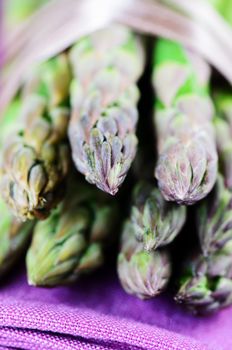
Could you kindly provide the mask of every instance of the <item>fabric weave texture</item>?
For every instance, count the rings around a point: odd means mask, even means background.
[[[217,314],[206,317],[196,317],[187,313],[173,302],[170,295],[164,295],[148,301],[143,301],[126,294],[119,284],[115,271],[111,268],[103,269],[91,276],[87,276],[78,281],[75,285],[50,289],[31,287],[27,285],[25,271],[21,267],[15,275],[10,276],[1,283],[0,288],[0,348],[35,349],[58,349],[62,350],[75,349],[111,349],[136,350],[140,349],[169,350],[228,350],[232,348],[232,341],[230,336],[232,321],[232,308],[225,309]]]

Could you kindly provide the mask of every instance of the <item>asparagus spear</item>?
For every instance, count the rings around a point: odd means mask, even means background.
[[[185,304],[193,313],[207,313],[215,311],[232,303],[232,224],[232,193],[225,186],[223,177],[219,175],[216,185],[211,195],[204,200],[198,209],[198,213],[200,249],[194,259],[190,260],[180,282],[180,288],[175,298],[177,302]]]
[[[187,305],[193,312],[200,313],[204,313],[211,312],[226,306],[232,303],[232,212],[232,192],[227,186],[228,180],[231,176],[228,171],[229,167],[222,167],[226,170],[223,175],[218,175],[218,179],[215,187],[213,191],[201,204],[198,209],[199,234],[200,248],[195,258],[189,261],[187,273],[184,271],[184,277],[181,281],[181,286],[176,296],[176,300]],[[219,125],[223,121],[223,126],[227,126],[226,132],[223,136],[222,143],[226,145],[230,141],[229,129],[230,127],[228,121],[221,119],[219,115],[215,121],[216,131]],[[224,146],[219,149],[219,161],[223,160],[222,164],[225,165],[230,159],[225,157]],[[219,107],[218,113],[223,112]],[[222,106],[218,102],[217,107]]]
[[[23,223],[17,220],[9,211],[3,199],[0,196],[0,277],[6,274],[15,263],[24,251],[28,243],[34,222],[32,221]],[[5,120],[1,120],[0,149],[2,149],[4,142],[4,134],[10,131],[16,122],[14,119],[19,107],[19,103],[16,99],[15,101],[13,101],[6,114]]]
[[[127,221],[124,226],[122,237],[120,253],[118,257],[118,275],[121,283],[126,292],[130,294],[133,294],[142,299],[145,299],[153,297],[159,294],[166,286],[169,280],[171,272],[171,267],[169,255],[166,251],[160,250],[150,252],[144,251],[142,244],[136,240],[133,224],[129,221]]]
[[[182,228],[186,218],[186,207],[165,202],[160,192],[151,182],[140,181],[135,188],[133,198],[133,205],[131,211],[130,219],[126,221],[122,235],[120,252],[118,256],[118,275],[122,285],[127,293],[134,294],[140,298],[151,298],[163,291],[169,281],[171,268],[171,262],[167,250],[156,249],[171,243]]]
[[[83,184],[78,185],[72,184],[63,202],[57,208],[53,210],[49,218],[43,221],[37,223],[34,230],[32,244],[28,251],[26,260],[27,264],[28,282],[30,285],[53,286],[73,282],[82,274],[94,270],[103,264],[105,246],[115,232],[115,227],[117,220],[117,207],[108,202],[105,198],[91,190]]]
[[[217,250],[222,248],[228,241],[232,240],[232,192],[225,186],[224,182],[224,178],[219,174],[218,177],[217,182],[212,192],[199,206],[197,210],[198,229],[198,233],[200,242],[201,250],[204,256],[209,256],[217,252]]]
[[[72,113],[69,134],[72,150],[72,156],[78,170],[85,175],[86,180],[95,185],[100,189],[111,194],[115,195],[124,180],[136,153],[137,139],[135,132],[138,114],[136,105],[139,97],[139,93],[136,83],[142,72],[144,64],[143,49],[141,43],[136,36],[127,29],[117,25],[113,25],[80,40],[73,48],[70,55],[75,77],[71,87],[71,97]]]
[[[62,188],[61,184],[64,180],[68,171],[69,159],[69,151],[66,136],[67,128],[69,117],[69,109],[66,105],[69,91],[70,73],[67,58],[65,54],[61,54],[38,67],[32,74],[28,76],[21,95],[22,103],[21,110],[17,119],[21,124],[12,135],[7,135],[3,152],[1,186],[2,195],[14,214],[21,219],[45,218],[49,213],[50,209],[56,204],[60,197]]]
[[[195,314],[204,314],[214,312],[232,303],[232,241],[229,241],[222,249],[218,249],[215,253],[205,258],[199,253],[196,258],[191,260],[181,280],[181,286],[175,298],[178,303],[182,303]]]
[[[144,249],[150,251],[171,243],[176,236],[181,231],[186,219],[186,207],[177,205],[174,203],[169,203],[164,200],[159,190],[151,183],[143,181],[137,184],[134,191],[133,200],[133,207],[132,205],[130,220],[134,228],[134,232],[137,240],[143,242]]]
[[[231,94],[227,93],[216,93],[215,98],[216,106],[219,114],[214,119],[214,124],[216,132],[217,145],[219,156],[220,169],[223,175],[218,175],[217,182],[213,191],[206,200],[201,203],[198,210],[199,236],[201,248],[205,256],[207,256],[221,248],[228,241],[232,239],[232,173],[231,160],[232,144],[231,140],[232,132],[232,101]]]
[[[211,100],[208,91],[208,83],[210,74],[208,65],[196,55],[184,49],[180,44],[163,39],[159,39],[157,44],[154,56],[154,64],[153,83],[157,98],[154,121],[157,133],[159,157],[155,172],[159,187],[165,199],[169,201],[175,201],[181,204],[192,204],[204,198],[211,190],[216,180],[217,170],[217,154],[216,150],[214,132],[211,121],[214,112]]]
[[[153,172],[155,156],[150,150],[153,147],[152,136],[146,128],[138,129],[141,139],[140,144],[133,167],[134,174],[138,181],[135,186],[132,197],[132,205],[129,219],[125,222],[122,234],[120,252],[118,256],[118,275],[122,285],[126,292],[133,294],[141,298],[151,298],[163,291],[169,280],[171,268],[171,262],[167,249],[161,250],[159,249],[165,246],[172,242],[181,229],[186,219],[186,208],[175,203],[169,203],[164,200],[154,181]],[[146,138],[149,134],[150,148]]]

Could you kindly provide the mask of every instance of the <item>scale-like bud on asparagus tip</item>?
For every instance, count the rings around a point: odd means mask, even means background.
[[[23,223],[14,218],[1,198],[0,199],[0,276],[4,275],[10,269],[25,250],[29,240],[33,225],[33,221]]]
[[[124,226],[120,253],[118,257],[118,275],[123,288],[128,294],[133,294],[142,299],[152,298],[162,292],[165,288],[169,280],[171,272],[171,265],[169,256],[166,251],[156,251],[148,252],[143,250],[143,245],[136,240],[133,226],[130,221],[127,221]]]
[[[147,182],[140,182],[135,188],[134,195],[134,199],[130,217],[134,230],[136,238],[143,243],[144,249],[149,251],[166,245],[172,242],[177,235],[181,231],[186,219],[186,206],[179,206],[174,203],[170,203],[166,202],[160,192],[155,186],[150,184]]]
[[[216,180],[217,170],[217,156],[215,138],[213,127],[211,121],[214,113],[214,109],[207,88],[209,77],[209,66],[195,54],[189,52],[176,43],[161,38],[156,46],[154,65],[153,83],[157,98],[154,121],[157,133],[158,147],[158,162],[155,171],[155,175],[164,198],[169,201],[175,201],[180,204],[193,204],[206,196],[211,190]]]
[[[48,219],[38,222],[34,231],[32,243],[27,255],[27,264],[28,282],[32,285],[42,285],[53,286],[72,282],[76,280],[80,274],[91,271],[102,265],[104,258],[104,246],[114,232],[116,215],[117,208],[101,200],[87,189],[84,185],[81,185],[80,192],[74,188],[67,196],[62,204],[61,204],[53,211]]]
[[[69,128],[69,134],[72,150],[72,156],[78,170],[85,175],[87,181],[95,185],[100,189],[113,195],[117,193],[119,187],[124,180],[136,153],[137,143],[137,138],[135,134],[138,115],[137,105],[139,93],[136,83],[142,72],[144,64],[144,57],[142,45],[138,38],[128,29],[115,25],[81,39],[72,49],[70,56],[75,76],[71,89],[72,118]]]
[[[68,96],[70,76],[69,67],[66,55],[61,55],[43,64],[27,79],[23,93],[21,110],[16,119],[20,122],[16,124],[17,128],[13,135],[8,135],[5,142],[3,154],[2,166],[1,190],[5,200],[16,216],[23,220],[28,219],[33,219],[34,217],[43,218],[47,216],[50,210],[57,202],[60,199],[62,188],[61,184],[64,180],[68,171],[69,165],[69,150],[67,140],[67,129],[69,118],[69,109],[64,106]]]
[[[232,242],[228,242],[223,249],[219,250],[214,254],[206,258],[200,255],[191,261],[181,281],[181,286],[175,298],[176,301],[183,304],[194,313],[201,314],[210,313],[227,306],[232,303]]]
[[[200,241],[201,249],[205,257],[213,253],[222,248],[228,241],[232,240],[232,192],[228,190],[225,186],[223,177],[219,175],[215,186],[212,192],[204,201],[202,201],[197,209],[198,229],[198,233]]]

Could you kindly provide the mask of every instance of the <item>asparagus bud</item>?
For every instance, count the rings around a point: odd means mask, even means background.
[[[34,223],[33,221],[23,223],[17,220],[9,211],[3,199],[0,197],[0,278],[4,275],[10,270],[25,251],[27,246]],[[15,116],[19,108],[19,102],[16,98],[9,107],[5,117],[1,122],[0,145],[0,149],[2,149],[4,142],[4,135],[11,131],[14,126],[18,122],[15,120]]]
[[[67,59],[65,55],[60,55],[45,63],[29,76],[24,88],[22,95],[22,103],[21,112],[17,117],[21,125],[17,125],[17,129],[13,134],[7,136],[3,152],[1,187],[2,195],[14,214],[21,219],[45,218],[49,213],[50,209],[55,205],[60,198],[62,187],[61,185],[65,178],[69,167],[69,152],[67,140],[67,128],[69,117],[69,110],[65,105],[68,95],[70,76]]]
[[[135,235],[134,228],[130,221],[127,221],[124,226],[122,237],[121,248],[118,258],[118,275],[121,283],[126,292],[130,294],[133,294],[142,299],[152,298],[162,292],[165,288],[169,280],[171,272],[171,265],[169,256],[166,251],[156,251],[148,252],[143,250],[143,245],[136,240]]]
[[[141,43],[136,36],[127,29],[119,26],[112,26],[82,39],[72,48],[70,56],[75,76],[71,89],[71,95],[72,113],[69,134],[72,150],[72,156],[78,170],[85,175],[86,180],[95,185],[100,189],[111,194],[115,195],[124,180],[136,153],[137,139],[135,132],[138,117],[138,113],[136,105],[139,97],[139,93],[136,83],[142,72],[144,64],[143,50]]]
[[[226,306],[232,303],[232,243],[230,240],[220,251],[220,249],[213,254],[206,258],[200,255],[199,255],[189,263],[188,269],[182,279],[181,287],[178,292],[175,298],[178,303],[182,303],[194,313],[203,314],[213,312]]]
[[[64,201],[53,211],[48,219],[38,222],[34,230],[32,243],[27,255],[27,263],[28,281],[30,285],[40,285],[53,286],[75,281],[81,274],[91,271],[102,265],[104,258],[104,248],[106,243],[115,228],[117,208],[99,197],[82,184],[79,189],[78,186],[72,188],[67,195]]]
[[[208,256],[213,253],[222,248],[226,243],[232,239],[232,193],[226,187],[223,180],[224,180],[222,176],[218,174],[218,179],[214,189],[212,193],[200,204],[197,210],[198,227],[198,231],[200,242],[201,248],[204,256]]]
[[[183,206],[179,206],[174,203],[169,203],[164,200],[159,190],[147,182],[140,182],[136,187],[134,193],[134,201],[131,212],[131,222],[134,228],[134,232],[137,239],[142,242],[144,249],[150,251],[166,245],[172,242],[173,240],[181,230],[186,220],[186,208]]]
[[[155,171],[155,177],[157,178],[159,187],[165,199],[169,201],[175,201],[180,204],[193,204],[206,196],[211,190],[216,180],[217,170],[217,156],[213,126],[212,127],[211,121],[214,111],[208,91],[209,69],[208,65],[196,55],[187,51],[178,44],[161,38],[158,42],[155,53],[154,64],[153,83],[157,98],[154,121],[156,129],[158,142],[158,162]]]

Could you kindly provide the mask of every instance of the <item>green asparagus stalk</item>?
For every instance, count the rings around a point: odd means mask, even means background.
[[[232,302],[232,241],[229,241],[222,249],[218,249],[215,253],[206,258],[199,254],[196,258],[191,260],[181,280],[181,286],[175,298],[178,303],[182,303],[195,314],[204,314],[214,312],[231,304]]]
[[[176,301],[185,304],[192,312],[199,313],[206,313],[215,311],[232,303],[232,204],[232,192],[225,187],[222,176],[218,176],[216,185],[211,195],[204,200],[198,209],[198,220],[200,247],[195,259],[190,260],[184,275],[180,282],[181,286],[176,296]]]
[[[189,261],[187,268],[180,282],[181,286],[176,296],[176,301],[185,304],[193,313],[207,313],[215,311],[232,303],[232,205],[232,193],[224,185],[222,176],[218,176],[216,185],[211,195],[204,200],[198,209],[198,213],[200,249],[195,258]]]
[[[232,171],[231,163],[232,159],[231,155],[232,147],[231,136],[232,138],[232,98],[230,93],[215,93],[215,100],[218,114],[214,119],[214,124],[216,132],[217,145],[219,156],[220,170],[223,175],[219,175],[214,189],[207,199],[202,202],[199,206],[198,213],[198,223],[200,244],[204,256],[207,256],[222,248],[228,241],[232,239]]]
[[[232,240],[232,192],[225,186],[224,182],[224,178],[220,175],[218,175],[218,179],[216,184],[212,192],[199,206],[197,210],[198,228],[198,232],[202,254],[206,257],[217,252],[217,250],[222,248],[228,241]]]
[[[157,44],[154,56],[154,64],[153,83],[157,99],[155,110],[155,114],[154,123],[156,128],[158,144],[158,162],[155,171],[155,177],[157,178],[159,187],[165,199],[169,201],[175,201],[180,204],[193,204],[206,196],[211,190],[216,181],[217,169],[217,156],[214,131],[211,122],[214,112],[212,102],[209,96],[208,87],[209,77],[210,73],[208,65],[198,56],[184,49],[180,44],[163,39],[159,39]]]
[[[33,240],[26,257],[27,267],[28,281],[29,285],[52,286],[69,283],[74,281],[82,274],[94,270],[103,264],[104,258],[105,246],[112,238],[117,220],[117,207],[107,201],[101,196],[88,188],[83,183],[78,186],[76,185],[69,190],[63,202],[57,208],[53,210],[49,218],[36,224],[33,235]]]
[[[6,274],[13,266],[24,251],[29,241],[30,236],[34,222],[32,221],[23,223],[17,220],[9,211],[3,199],[0,196],[0,277]],[[17,123],[14,119],[15,115],[19,108],[19,104],[16,99],[9,108],[5,118],[1,120],[0,149],[2,149],[4,142],[4,134],[8,132],[12,129],[14,123]]]
[[[189,261],[188,268],[184,273],[184,277],[181,282],[181,286],[176,297],[177,301],[183,303],[194,312],[199,313],[206,313],[211,312],[226,306],[232,303],[232,194],[231,189],[227,186],[230,182],[231,174],[229,168],[230,157],[225,157],[225,146],[230,143],[229,121],[223,118],[224,109],[221,109],[221,99],[216,98],[216,104],[218,108],[218,115],[215,119],[215,126],[217,135],[222,134],[224,139],[221,139],[222,145],[219,149],[219,161],[222,165],[223,175],[218,175],[218,179],[214,189],[210,195],[202,202],[197,210],[198,224],[198,232],[200,244],[200,248],[195,258]],[[224,134],[221,126],[223,126]]]
[[[142,244],[136,240],[133,224],[129,221],[127,221],[124,226],[120,253],[118,257],[118,263],[117,268],[120,281],[124,289],[127,293],[135,295],[142,299],[147,299],[155,296],[165,289],[169,280],[171,272],[171,265],[169,256],[167,252],[162,250],[152,251],[150,252],[144,251]]]
[[[121,241],[121,245],[120,252],[118,256],[118,275],[124,290],[130,294],[134,294],[140,298],[151,298],[162,292],[165,288],[169,280],[171,271],[171,261],[167,250],[156,249],[171,243],[182,228],[186,218],[186,207],[165,202],[161,194],[157,188],[149,182],[142,181],[137,184],[134,191],[133,202],[130,218],[124,225]]]
[[[62,189],[62,184],[67,174],[69,162],[69,152],[67,140],[67,127],[69,119],[69,110],[67,102],[69,92],[70,72],[67,58],[65,54],[61,54],[38,67],[34,72],[27,77],[21,96],[22,101],[21,110],[18,114],[17,119],[19,124],[12,135],[7,135],[4,146],[1,170],[2,174],[1,179],[1,192],[6,202],[17,217],[23,220],[36,218],[44,218],[48,215],[50,210],[57,202],[60,198]]]
[[[80,40],[71,51],[70,57],[75,76],[71,89],[71,97],[72,113],[69,134],[72,150],[72,156],[78,170],[85,175],[86,180],[106,192],[115,195],[124,180],[136,153],[137,139],[135,132],[138,117],[138,113],[136,105],[139,97],[139,93],[136,83],[142,73],[144,65],[144,57],[142,45],[138,38],[127,29],[117,25],[113,25],[106,29],[102,30]]]
[[[148,251],[153,250],[171,243],[181,230],[186,220],[186,206],[179,206],[174,203],[169,203],[164,200],[159,190],[155,186],[148,182],[143,181],[137,184],[134,191],[133,200],[133,205],[131,211],[130,221],[133,226],[135,235],[138,241],[143,242],[143,248]]]
[[[151,298],[162,292],[168,283],[170,277],[171,267],[171,261],[166,246],[172,242],[183,226],[186,218],[186,206],[179,206],[175,203],[169,203],[165,201],[155,183],[153,176],[154,158],[148,156],[151,152],[143,134],[141,140],[137,155],[133,166],[134,174],[138,180],[133,192],[132,199],[132,205],[129,219],[125,222],[122,234],[120,251],[118,257],[118,275],[123,288],[127,293],[135,295],[140,298]],[[164,250],[160,248],[165,246]]]

